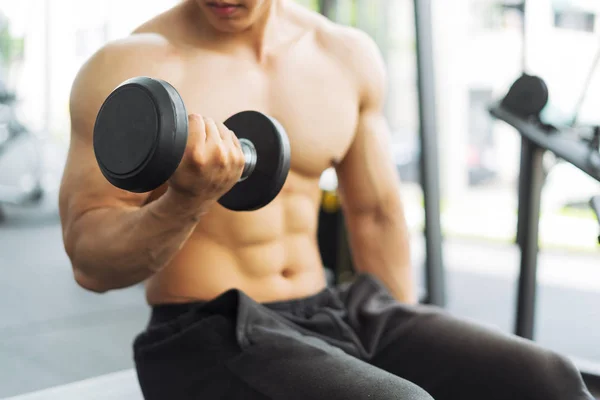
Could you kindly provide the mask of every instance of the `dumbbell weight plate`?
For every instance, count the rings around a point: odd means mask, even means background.
[[[259,209],[270,203],[280,192],[287,178],[289,172],[291,156],[289,139],[283,127],[276,119],[255,111],[244,111],[231,116],[223,124],[233,131],[239,139],[247,139],[253,143],[257,155],[255,168],[248,178],[238,183],[227,193],[219,199],[219,203],[226,208],[236,211],[251,211]]]
[[[142,193],[154,190],[166,182],[179,166],[185,150],[188,136],[188,120],[186,108],[178,92],[167,82],[149,77],[137,77],[125,81],[110,94],[101,107],[95,122],[93,140],[94,152],[102,173],[109,182],[115,186],[128,191]],[[256,111],[244,111],[229,118],[225,123],[240,139],[245,138],[251,141],[256,149],[257,159],[253,172],[248,178],[238,183],[218,201],[226,208],[237,211],[249,211],[264,207],[277,196],[286,180],[290,166],[290,145],[285,131],[279,122],[274,119]]]
[[[166,182],[176,170],[183,156],[187,141],[188,124],[186,108],[179,94],[168,82],[146,77],[137,77],[125,81],[110,94],[100,109],[94,126],[93,143],[95,155],[102,173],[109,182],[115,186],[128,191],[140,193],[152,191]]]

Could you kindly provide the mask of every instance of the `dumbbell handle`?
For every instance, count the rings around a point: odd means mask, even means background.
[[[255,168],[257,160],[257,154],[256,149],[253,143],[247,139],[243,138],[239,140],[245,159],[244,169],[243,170],[242,175],[238,182],[241,182],[248,178],[251,175]]]

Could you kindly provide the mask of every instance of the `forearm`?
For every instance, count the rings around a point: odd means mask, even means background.
[[[168,191],[163,197],[141,208],[129,209],[101,209],[90,211],[80,217],[67,234],[68,251],[78,282],[88,289],[100,292],[131,286],[143,281],[168,264],[185,243],[197,224],[203,211],[199,205],[190,204],[183,198]]]
[[[349,234],[349,239],[352,250],[355,267],[358,271],[371,274],[378,278],[390,291],[397,300],[407,303],[415,303],[417,299],[411,264],[409,233],[401,210],[394,211],[378,211],[368,212],[357,215],[346,215]]]

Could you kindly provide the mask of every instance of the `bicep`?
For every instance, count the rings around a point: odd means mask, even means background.
[[[93,147],[93,129],[98,111],[106,98],[110,93],[125,77],[120,74],[112,74],[106,71],[106,55],[98,54],[82,67],[74,81],[71,91],[69,112],[71,125],[70,140],[68,152],[60,189],[59,204],[61,218],[66,229],[83,214],[90,210],[103,208],[126,207],[138,207],[144,202],[148,195],[128,192],[117,188],[110,184],[103,176],[96,160]]]
[[[371,211],[396,197],[399,192],[399,177],[396,170],[391,152],[391,142],[389,132],[384,116],[377,110],[365,110],[361,114],[354,141],[346,155],[337,168],[337,172],[339,184],[339,190],[346,210],[359,213]]]
[[[394,203],[399,195],[399,179],[392,156],[390,131],[384,115],[384,107],[387,83],[385,65],[380,53],[375,43],[363,33],[357,33],[355,62],[351,63],[354,67],[360,90],[359,116],[356,128],[355,137],[346,155],[338,167],[337,171],[341,194],[347,211],[371,211],[381,207],[390,202]]]
[[[112,186],[104,177],[100,171],[94,153],[91,141],[88,137],[91,133],[87,130],[80,130],[72,127],[70,144],[61,184],[59,200],[60,213],[65,227],[69,225],[88,211],[96,209],[122,207],[139,207],[148,195],[127,192]]]

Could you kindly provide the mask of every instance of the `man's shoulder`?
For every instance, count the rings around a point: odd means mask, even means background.
[[[371,63],[380,66],[382,62],[382,57],[381,52],[376,42],[364,31],[358,28],[338,23],[327,18],[315,12],[310,12],[311,16],[311,24],[315,34],[316,40],[324,51],[345,66],[350,68],[355,72],[360,74],[365,64]]]
[[[107,61],[115,60],[121,63],[131,60],[137,64],[141,64],[147,61],[153,62],[162,60],[166,61],[171,60],[178,55],[177,47],[163,34],[159,32],[140,31],[136,31],[125,37],[113,40],[108,42],[97,51],[93,58],[98,58]]]
[[[319,42],[325,52],[335,59],[356,79],[359,86],[364,90],[379,90],[379,87],[385,85],[386,75],[386,68],[381,51],[374,39],[370,37],[367,33],[357,28],[336,23],[332,21],[327,20],[321,22],[315,31]]]
[[[359,53],[375,45],[374,41],[363,31],[357,28],[336,22],[313,10],[307,8],[296,3],[293,9],[295,16],[301,23],[306,28],[313,31],[322,46],[329,51],[336,51],[350,47],[354,48]]]
[[[91,84],[113,88],[118,84],[132,77],[144,75],[168,80],[179,71],[181,57],[178,48],[165,36],[157,32],[134,32],[128,36],[107,42],[92,55],[82,66],[77,76],[76,82],[80,81],[85,85]]]
[[[134,32],[128,36],[110,41],[100,48],[82,65],[74,79],[71,91],[71,108],[75,113],[83,107],[90,107],[94,112],[115,87],[128,79],[138,76],[147,76],[165,80],[175,85],[181,74],[182,59],[179,49],[166,37],[158,32]]]
[[[362,54],[367,51],[371,51],[377,47],[373,39],[365,32],[357,28],[326,20],[317,29],[317,33],[322,42],[329,50],[350,49],[350,52],[344,51],[344,53],[350,56]]]
[[[181,49],[177,46],[172,29],[173,24],[171,20],[176,17],[171,9],[146,21],[137,27],[128,36],[109,41],[96,52],[87,62],[97,66],[110,68],[109,73],[122,71],[126,73],[141,74],[150,74],[159,70],[164,66],[172,64],[181,58]]]

